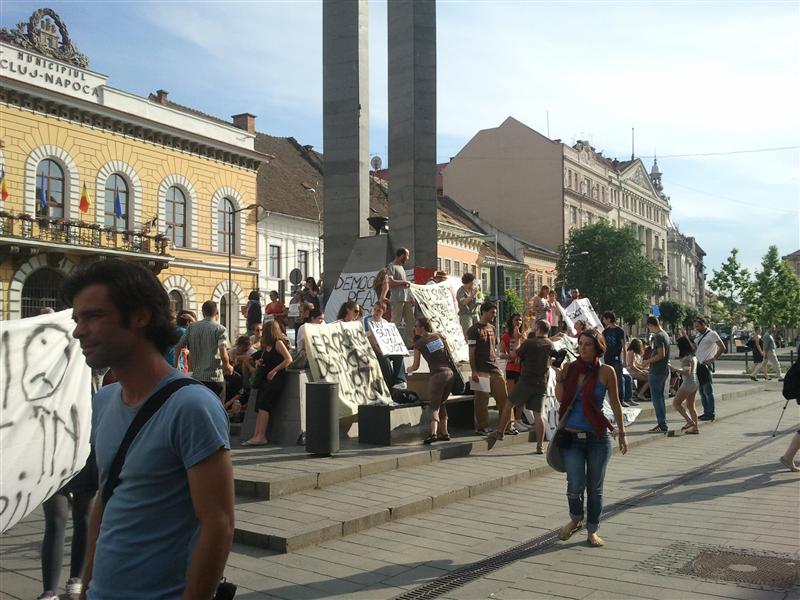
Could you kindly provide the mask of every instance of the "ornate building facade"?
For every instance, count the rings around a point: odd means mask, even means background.
[[[238,115],[229,123],[169,102],[164,90],[145,98],[108,86],[106,77],[88,69],[88,59],[76,50],[61,19],[51,9],[41,9],[16,29],[0,31],[0,167],[6,188],[0,212],[0,316],[6,320],[34,315],[43,307],[63,308],[58,291],[65,276],[82,263],[112,257],[144,263],[160,276],[175,308],[197,310],[206,299],[217,300],[231,336],[244,328],[239,308],[258,283],[255,231],[256,171],[270,156],[255,151],[252,115]]]

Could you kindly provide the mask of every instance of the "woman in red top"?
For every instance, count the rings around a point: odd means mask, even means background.
[[[285,329],[284,315],[286,311],[285,305],[277,299],[280,297],[276,291],[271,291],[269,295],[270,297],[270,302],[266,305],[265,313],[267,316],[272,315],[274,320],[278,322],[282,330]]]
[[[516,312],[510,315],[506,323],[505,331],[501,334],[501,357],[507,359],[506,368],[506,383],[509,395],[514,388],[521,372],[521,366],[516,353],[524,340],[524,336],[522,330],[522,315]],[[515,407],[515,413],[514,417],[518,424],[521,424],[522,407]],[[519,433],[513,422],[505,433],[511,435],[515,435]]]

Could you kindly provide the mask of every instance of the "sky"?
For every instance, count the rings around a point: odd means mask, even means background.
[[[632,127],[635,131],[634,153],[649,167],[657,154],[666,194],[671,198],[672,218],[684,234],[694,236],[705,251],[709,279],[735,246],[744,265],[756,270],[769,245],[776,244],[783,256],[800,248],[800,2],[784,2],[622,2],[439,1],[437,5],[437,153],[440,163],[455,155],[479,130],[498,126],[510,115],[547,136],[569,143],[586,138],[609,158],[630,159]],[[290,137],[324,151],[322,135],[322,4],[318,1],[225,1],[25,2],[1,0],[0,25],[10,28],[44,5],[60,13],[77,48],[89,56],[91,69],[109,76],[108,85],[144,96],[160,88],[169,91],[171,100],[222,118],[245,111],[256,115],[259,132]],[[369,2],[370,150],[388,164],[386,2]]]

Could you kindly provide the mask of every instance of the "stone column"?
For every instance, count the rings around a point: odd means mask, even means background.
[[[369,215],[368,46],[368,0],[326,0],[323,5],[323,120],[325,185],[324,196],[325,249],[323,266],[326,294],[331,290],[359,238],[370,234],[367,219]]]
[[[436,7],[435,0],[393,0],[388,3],[388,102],[389,166],[391,173],[389,192],[390,219],[389,223],[391,243],[395,248],[403,246],[411,249],[411,263],[421,266],[435,267],[437,254],[436,233]]]

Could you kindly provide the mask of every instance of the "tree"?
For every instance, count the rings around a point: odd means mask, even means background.
[[[744,322],[745,312],[743,305],[751,285],[750,272],[740,264],[737,257],[739,249],[733,248],[728,258],[721,266],[719,270],[712,270],[713,276],[708,283],[709,287],[717,294],[718,298],[730,316],[730,324],[735,326]]]
[[[800,280],[780,258],[777,246],[769,246],[768,252],[762,259],[761,269],[755,273],[755,280],[745,297],[749,305],[749,315],[755,320],[766,326],[773,324],[783,327],[792,327],[800,323]]]
[[[670,325],[670,328],[674,334],[676,327],[682,325],[686,312],[686,307],[677,302],[667,300],[660,302],[659,307],[662,321]]]
[[[721,301],[717,299],[706,301],[706,308],[709,318],[712,323],[732,323],[732,317]]]
[[[600,222],[573,231],[567,244],[561,247],[557,267],[558,281],[567,286],[579,288],[584,296],[589,297],[598,313],[605,310],[612,310],[619,316],[628,321],[638,321],[648,310],[650,298],[658,282],[659,271],[654,262],[641,254],[641,244],[632,228],[616,228],[604,222]]]
[[[693,327],[694,319],[699,316],[701,316],[699,312],[693,307],[689,306],[684,306],[684,316],[682,324],[687,331],[691,331]]]
[[[505,297],[504,302],[505,306],[504,315],[504,319],[508,319],[508,316],[516,312],[524,315],[524,304],[514,288],[505,289]]]

